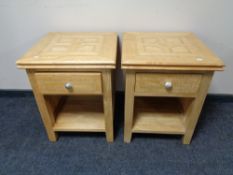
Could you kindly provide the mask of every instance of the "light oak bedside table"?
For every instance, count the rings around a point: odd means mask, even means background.
[[[126,86],[125,93],[125,118],[124,141],[131,142],[132,133],[148,133],[171,134],[179,134],[183,135],[183,144],[190,144],[192,136],[200,114],[214,71],[223,70],[224,65],[221,60],[216,57],[194,34],[190,33],[136,33],[124,33],[123,38],[122,61],[121,65],[125,72]]]
[[[18,68],[26,69],[42,119],[50,141],[57,141],[57,132],[64,131],[105,132],[108,143],[113,141],[113,104],[112,95],[114,91],[113,86],[112,70],[116,68],[116,57],[117,35],[114,33],[50,33],[40,40],[38,44],[28,51],[22,58],[17,61]]]

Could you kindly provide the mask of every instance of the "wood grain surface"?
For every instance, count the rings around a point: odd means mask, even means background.
[[[161,32],[162,33],[150,32],[145,33],[141,32],[130,32],[124,34],[123,38],[122,59],[122,68],[127,69],[128,67],[132,69],[132,67],[135,69],[140,68],[141,66],[153,69],[167,67],[173,67],[173,70],[178,69],[189,67],[193,67],[194,69],[203,68],[207,69],[216,70],[223,69],[224,65],[222,61],[201,42],[193,33],[185,32],[176,33],[170,32],[171,33]]]
[[[62,33],[56,32],[58,33],[49,33],[45,36],[33,47],[20,59],[17,62],[17,66],[20,68],[44,68],[44,66],[54,68],[62,68],[66,67],[73,68],[82,68],[83,65],[86,68],[95,66],[96,68],[100,67],[113,68],[115,67],[116,59],[116,53],[117,37],[116,33]]]

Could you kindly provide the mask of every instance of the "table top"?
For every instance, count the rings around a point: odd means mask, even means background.
[[[205,46],[193,33],[187,32],[176,32],[178,33],[170,32],[131,32],[127,33],[124,33],[123,37],[122,60],[122,69],[146,69],[185,70],[223,70],[224,65],[222,61]]]
[[[30,69],[37,68],[98,68],[102,68],[111,69],[115,68],[116,62],[117,38],[117,33],[91,33],[77,32],[75,33],[55,32],[53,33],[49,33],[45,36],[33,47],[21,58],[17,62],[17,66],[20,68]]]

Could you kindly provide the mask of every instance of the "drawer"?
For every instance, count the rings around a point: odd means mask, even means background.
[[[35,73],[35,77],[37,86],[38,86],[39,90],[42,94],[102,94],[102,88],[101,73]]]
[[[198,74],[179,74],[159,73],[136,73],[135,96],[136,95],[141,95],[154,96],[152,95],[161,96],[195,96],[199,89],[200,84],[202,77],[202,75]]]

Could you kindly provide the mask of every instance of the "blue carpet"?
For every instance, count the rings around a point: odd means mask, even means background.
[[[221,100],[214,98],[208,98],[205,104],[191,145],[182,145],[180,136],[155,135],[141,134],[134,135],[132,142],[128,144],[123,143],[123,98],[122,94],[118,94],[116,101],[117,111],[115,125],[115,141],[111,144],[106,143],[105,134],[89,133],[61,133],[58,142],[52,143],[48,141],[35,101],[30,92],[20,94],[0,94],[0,175],[6,175],[10,174],[15,175],[41,175],[45,174],[68,175],[78,174],[93,175],[150,175],[154,174],[159,175],[208,175],[233,175],[233,100]]]

